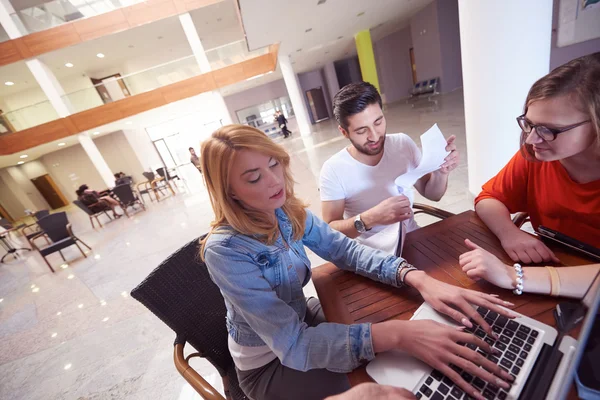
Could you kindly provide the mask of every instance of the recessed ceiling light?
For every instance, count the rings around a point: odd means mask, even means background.
[[[22,159],[26,158],[29,156],[25,154],[24,154],[19,157]]]
[[[99,58],[103,58],[106,56],[102,53],[97,53],[97,55],[95,55]]]
[[[93,132],[93,135],[97,135],[101,133],[98,131],[95,132]]]
[[[64,142],[62,142],[57,144],[59,145],[57,146],[61,147],[66,145],[66,143]]]
[[[357,17],[359,17],[365,14],[365,12],[361,12],[357,14]]]
[[[14,82],[10,81],[6,81],[5,84],[7,86],[13,86],[14,84]]]
[[[305,30],[305,33],[311,32],[312,30],[312,28],[309,28]]]
[[[19,165],[24,164],[24,161],[19,161],[17,164]]]
[[[130,125],[134,122],[130,121],[127,121],[126,124],[128,125]]]
[[[70,63],[66,63],[65,66],[68,68],[72,68],[74,65],[73,64],[69,62]]]

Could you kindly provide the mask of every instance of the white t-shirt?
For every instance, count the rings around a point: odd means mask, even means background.
[[[418,166],[421,159],[421,152],[411,138],[404,133],[386,135],[383,157],[376,166],[369,166],[358,161],[351,156],[347,148],[341,150],[324,163],[320,176],[320,193],[321,201],[345,200],[344,219],[356,216],[377,205],[387,198],[400,195],[394,182],[397,177]],[[375,226],[369,231],[360,235],[355,239],[360,243],[385,251],[390,254],[395,254],[399,237],[399,223],[385,226]],[[403,234],[419,228],[413,218],[403,221]],[[408,193],[403,193],[410,199],[414,199],[414,193]],[[407,189],[412,192],[414,188]]]

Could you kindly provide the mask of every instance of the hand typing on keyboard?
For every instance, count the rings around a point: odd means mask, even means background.
[[[471,320],[480,325],[487,334],[496,337],[490,326],[474,309],[471,304],[484,307],[508,318],[514,318],[517,316],[510,311],[500,307],[500,305],[507,306],[512,306],[513,304],[502,300],[496,296],[476,291],[466,289],[445,283],[430,277],[424,271],[413,271],[406,275],[405,282],[418,290],[426,302],[432,306],[436,311],[447,315],[454,320],[468,328],[472,326]]]
[[[468,333],[456,328],[430,320],[420,320],[404,321],[392,320],[372,326],[373,345],[375,352],[385,351],[390,348],[397,348],[406,352],[428,364],[447,377],[450,382],[454,382],[461,390],[476,399],[484,399],[477,385],[481,381],[485,387],[487,381],[491,385],[508,391],[514,378],[504,369],[488,358],[502,353],[499,349],[495,348],[476,334]],[[388,332],[395,332],[393,343],[379,343],[378,339],[381,335],[378,329],[384,329]],[[471,384],[466,381],[461,372],[468,373],[478,381]]]

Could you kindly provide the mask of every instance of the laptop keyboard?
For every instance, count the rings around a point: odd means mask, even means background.
[[[473,322],[473,328],[466,328],[464,331],[475,335],[500,351],[501,355],[492,355],[487,353],[473,344],[465,344],[470,349],[476,351],[505,370],[515,377],[518,376],[538,336],[539,332],[495,312],[478,306],[477,311],[493,329],[500,339],[496,340],[486,334],[482,328]],[[416,395],[417,399],[438,400],[448,399],[457,400],[469,400],[473,398],[462,391],[455,383],[435,369],[425,380]],[[470,374],[454,365],[449,366],[463,377],[462,378],[480,391],[485,399],[492,400],[503,400],[507,398],[507,392],[492,384]]]

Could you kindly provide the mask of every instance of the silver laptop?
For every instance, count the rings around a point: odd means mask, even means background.
[[[581,302],[567,310],[567,305],[558,304],[555,314],[561,318],[562,331],[567,332],[576,324],[584,320],[578,340],[561,333],[552,327],[517,313],[518,317],[512,320],[482,308],[477,309],[499,336],[499,340],[495,342],[477,326],[468,330],[500,350],[502,354],[497,356],[488,354],[470,344],[472,348],[499,365],[515,377],[515,381],[508,391],[475,377],[455,366],[450,366],[468,382],[479,389],[485,399],[515,400],[520,399],[534,400],[539,399],[554,400],[566,398],[598,310],[600,299],[600,272],[594,280]],[[377,383],[405,388],[414,392],[418,399],[434,400],[451,399],[457,400],[472,399],[447,377],[414,357],[399,351],[392,351],[380,354],[367,365],[367,372]],[[434,310],[429,304],[423,303],[415,312],[411,320],[430,319],[453,326],[458,326],[455,322]]]

